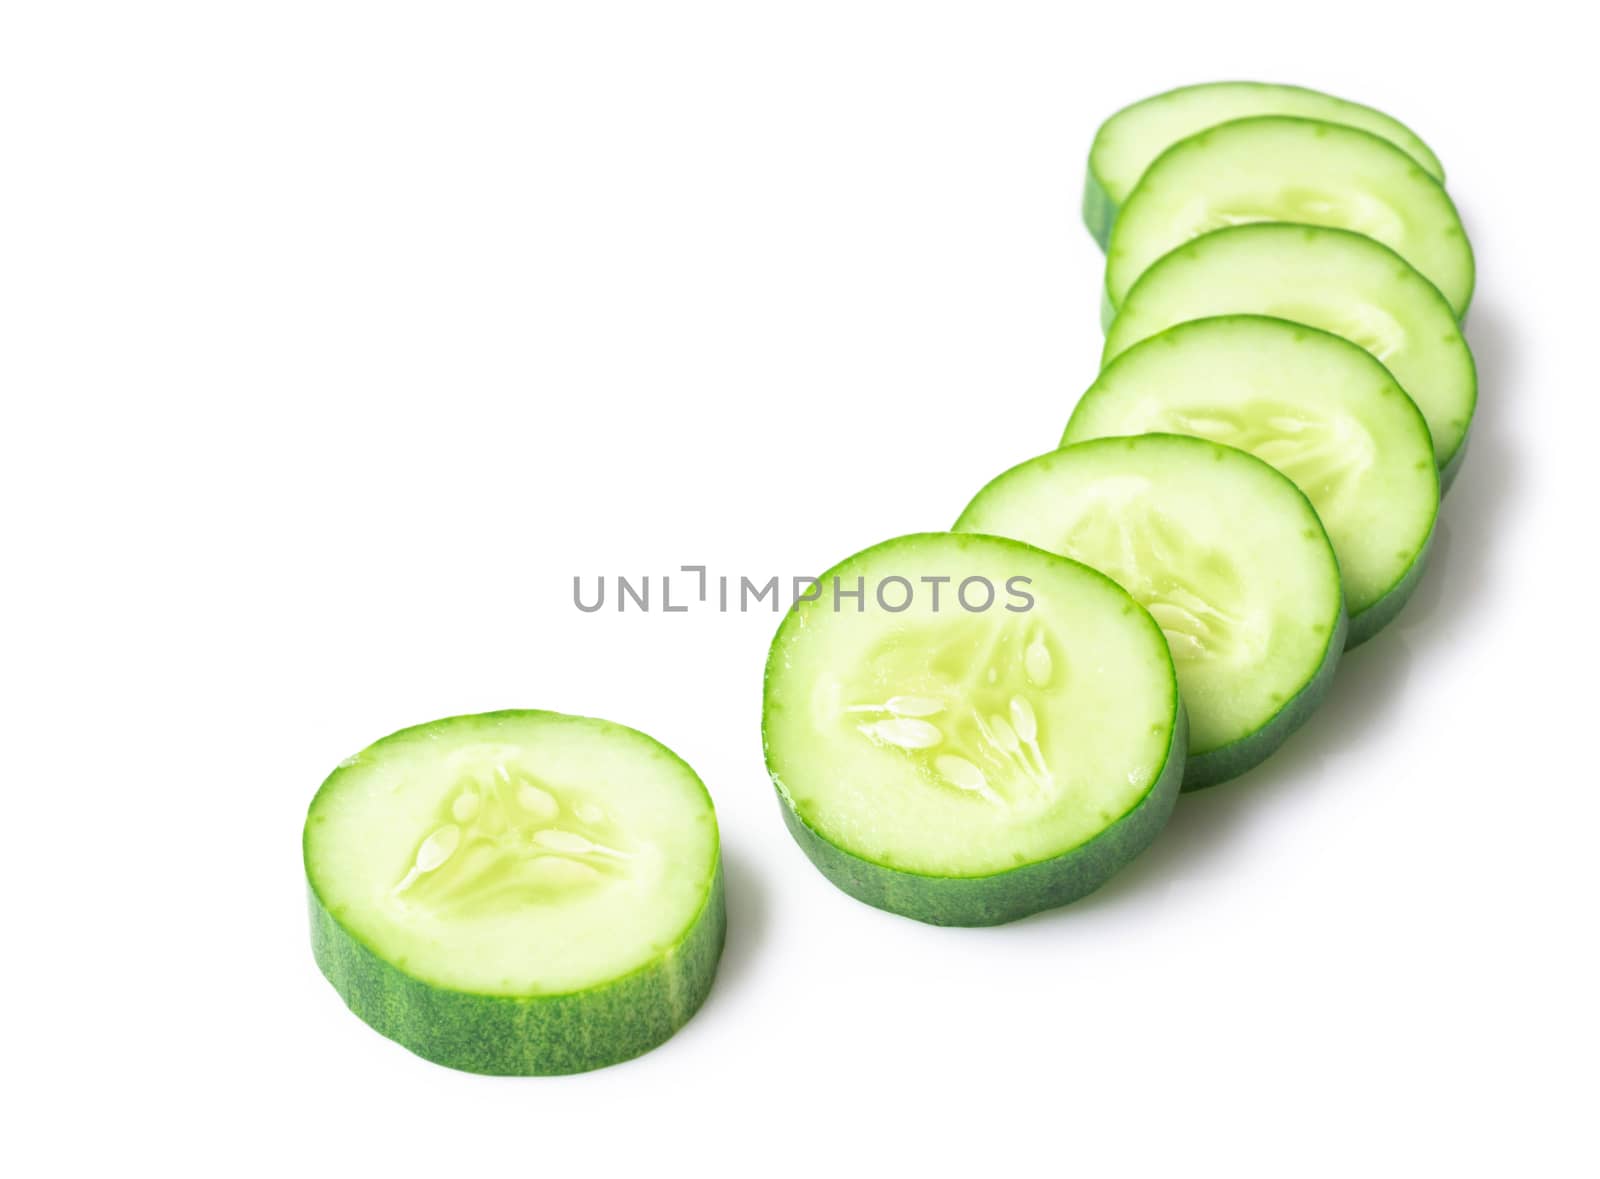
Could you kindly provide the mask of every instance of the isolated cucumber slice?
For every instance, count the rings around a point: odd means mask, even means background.
[[[821,872],[846,893],[877,907],[938,925],[991,925],[1072,901],[1097,887],[1152,841],[1171,811],[1181,781],[1187,733],[1171,657],[1155,621],[1110,579],[1081,565],[1009,539],[937,532],[892,539],[848,558],[821,578],[821,597],[797,604],[780,625],[767,662],[763,719],[765,756],[791,833]]]
[[[1450,306],[1436,288],[1389,248],[1361,234],[1333,228],[1257,223],[1213,231],[1165,255],[1139,276],[1108,327],[1103,365],[1139,341],[1183,321],[1233,313],[1255,313],[1291,320],[1328,331],[1355,342],[1382,361],[1427,418],[1441,470],[1441,484],[1447,486],[1459,467],[1478,396],[1474,360]]]
[[[1358,231],[1388,244],[1439,288],[1459,318],[1466,313],[1474,282],[1473,254],[1455,208],[1442,186],[1407,154],[1377,135],[1332,123],[1282,116],[1263,116],[1224,123],[1178,142],[1151,163],[1119,211],[1107,248],[1106,296],[1113,308],[1120,305],[1136,279],[1162,255],[1205,232],[1234,224],[1268,221],[1326,225]]]
[[[510,711],[447,719],[397,732],[341,764],[322,786],[310,807],[303,838],[315,956],[321,969],[351,1009],[375,1029],[427,1059],[466,1071],[497,1074],[556,1074],[592,1069],[637,1056],[669,1038],[706,998],[722,947],[725,923],[717,825],[711,801],[696,774],[675,755],[642,733],[610,722],[537,711]]]
[[[1086,442],[1029,460],[996,477],[977,494],[955,525],[957,530],[1010,536],[1081,561],[1112,577],[1151,613],[1167,636],[1191,725],[1184,789],[1216,784],[1254,767],[1285,741],[1323,699],[1343,647],[1346,620],[1337,559],[1317,515],[1301,491],[1274,468],[1242,451],[1185,436],[1152,434]]]
[[[1090,439],[1155,431],[1193,435],[1247,450],[1278,468],[1303,490],[1317,511],[1338,555],[1350,618],[1347,646],[1362,642],[1394,616],[1419,579],[1439,508],[1438,475],[1426,422],[1381,362],[1344,338],[1287,321],[1255,316],[1226,316],[1182,323],[1133,346],[1110,363],[1080,400],[1061,440],[1064,446]]]
[[[1116,213],[1150,163],[1172,144],[1215,125],[1245,117],[1269,115],[1287,115],[1321,120],[1369,131],[1398,146],[1442,184],[1445,178],[1443,167],[1429,147],[1404,124],[1376,109],[1297,86],[1248,82],[1221,82],[1189,85],[1147,98],[1120,110],[1101,125],[1091,146],[1082,211],[1090,232],[1104,248]]]

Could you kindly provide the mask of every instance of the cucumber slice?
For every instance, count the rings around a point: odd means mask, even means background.
[[[1380,362],[1344,338],[1287,321],[1257,316],[1226,316],[1183,323],[1133,346],[1112,362],[1079,401],[1063,436],[1063,446],[1095,438],[1155,431],[1199,436],[1246,450],[1274,465],[1298,485],[1314,505],[1338,555],[1350,619],[1347,646],[1364,641],[1395,615],[1419,579],[1439,508],[1438,474],[1427,427],[1419,411]]]
[[[1110,117],[1099,127],[1090,152],[1083,204],[1084,221],[1099,244],[1106,246],[1116,213],[1151,162],[1174,143],[1213,126],[1245,117],[1269,115],[1299,116],[1354,127],[1382,137],[1403,150],[1440,183],[1445,181],[1443,166],[1428,146],[1404,124],[1376,109],[1303,87],[1251,82],[1220,82],[1183,86],[1129,105]]]
[[[1431,283],[1386,246],[1360,234],[1334,228],[1258,223],[1217,230],[1163,256],[1137,279],[1108,328],[1103,365],[1139,341],[1186,320],[1237,313],[1256,313],[1294,321],[1337,334],[1362,346],[1385,365],[1427,418],[1445,487],[1458,470],[1477,399],[1477,378],[1473,357],[1449,304]]]
[[[1440,184],[1404,152],[1375,134],[1331,123],[1284,116],[1265,116],[1237,120],[1214,127],[1174,144],[1150,165],[1119,212],[1107,249],[1106,298],[1118,307],[1139,275],[1164,254],[1203,233],[1232,224],[1269,221],[1325,225],[1355,230],[1388,244],[1439,288],[1459,318],[1467,311],[1474,280],[1473,255],[1455,207]]]
[[[552,1074],[589,1070],[637,1056],[666,1040],[694,1013],[708,993],[722,948],[725,924],[718,832],[711,800],[692,769],[643,733],[609,722],[538,711],[510,711],[447,719],[393,733],[340,765],[321,787],[310,807],[303,837],[314,951],[319,966],[352,1011],[378,1031],[431,1061],[475,1073]]]
[[[1186,436],[1154,434],[1086,442],[1029,460],[996,477],[977,494],[956,523],[955,529],[1010,536],[1080,561],[1110,575],[1143,605],[1166,632],[1191,725],[1184,789],[1211,785],[1241,774],[1266,758],[1308,717],[1326,693],[1344,643],[1346,620],[1337,559],[1314,509],[1297,487],[1271,466],[1239,450]]]
[[[788,828],[814,865],[844,892],[879,908],[938,925],[992,925],[1072,901],[1096,888],[1152,841],[1172,810],[1183,772],[1186,724],[1166,643],[1151,617],[1108,578],[1084,566],[1009,539],[937,532],[892,539],[848,558],[823,576],[821,597],[797,604],[780,625],[767,660],[763,717],[765,755]]]

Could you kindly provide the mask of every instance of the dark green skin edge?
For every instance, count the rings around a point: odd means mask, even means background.
[[[1202,789],[1233,779],[1260,764],[1285,743],[1318,707],[1329,691],[1341,653],[1346,648],[1349,625],[1348,613],[1342,609],[1317,672],[1264,726],[1245,737],[1201,754],[1190,754],[1183,784],[1184,792]]]
[[[1100,293],[1100,323],[1103,332],[1107,332],[1118,313],[1119,309],[1111,300],[1108,290],[1102,281]],[[1102,354],[1102,368],[1106,363]]]
[[[1412,595],[1420,581],[1426,565],[1427,557],[1437,531],[1437,516],[1435,522],[1422,546],[1401,578],[1380,598],[1367,609],[1352,617],[1346,641],[1346,651],[1366,641],[1393,620]]]
[[[1183,781],[1188,734],[1187,715],[1178,701],[1173,736],[1161,774],[1133,809],[1088,842],[1052,858],[982,877],[942,877],[902,871],[861,858],[831,843],[798,814],[780,789],[778,795],[784,820],[797,843],[822,874],[845,893],[876,908],[939,926],[986,926],[1000,924],[1075,901],[1101,886],[1154,841],[1170,816]]]
[[[1457,476],[1466,453],[1472,434],[1470,423],[1467,430],[1462,436],[1461,441],[1451,459],[1440,468],[1439,475],[1440,491],[1441,497],[1447,492]]]
[[[726,921],[721,857],[704,905],[679,943],[667,954],[614,981],[576,993],[523,997],[474,994],[433,986],[410,975],[378,956],[337,920],[312,887],[308,887],[313,949],[318,966],[351,1010],[372,1028],[423,1058],[462,1071],[495,1075],[556,1075],[588,1071],[634,1058],[662,1044],[690,1019],[710,992],[725,937]]]
[[[1103,251],[1107,248],[1117,208],[1090,165],[1087,169],[1082,202],[1082,218],[1092,237]],[[1104,294],[1104,288],[1102,283],[1103,304],[1109,305],[1109,297]]]

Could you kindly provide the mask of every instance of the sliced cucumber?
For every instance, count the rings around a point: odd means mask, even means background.
[[[711,801],[695,772],[664,747],[635,730],[603,721],[538,711],[513,711],[447,719],[395,733],[345,762],[325,781],[310,807],[304,838],[314,953],[320,968],[353,1011],[375,1029],[427,1059],[466,1071],[497,1074],[555,1074],[592,1069],[634,1057],[665,1041],[694,1013],[708,993],[722,947],[725,923],[717,825]]]
[[[1346,621],[1337,559],[1315,511],[1299,489],[1271,466],[1241,451],[1186,436],[1154,434],[1086,442],[1029,460],[998,476],[978,493],[957,522],[955,529],[1010,536],[1081,561],[1112,577],[1150,612],[1167,636],[1191,725],[1184,789],[1203,787],[1232,778],[1266,759],[1305,719],[1325,695],[1343,646]]]
[[[1268,115],[1300,116],[1353,127],[1378,135],[1399,147],[1442,184],[1445,177],[1441,163],[1427,145],[1403,123],[1373,108],[1297,86],[1248,82],[1219,82],[1185,86],[1139,101],[1117,112],[1100,126],[1091,148],[1083,204],[1084,222],[1103,248],[1107,242],[1116,213],[1150,163],[1172,144],[1215,125],[1241,118]]]
[[[1257,316],[1227,316],[1183,323],[1143,341],[1117,356],[1082,397],[1062,437],[1063,446],[1103,437],[1156,431],[1194,435],[1247,450],[1278,468],[1302,489],[1315,507],[1338,555],[1350,619],[1347,646],[1362,642],[1395,615],[1419,579],[1439,508],[1438,474],[1427,427],[1420,413],[1380,362],[1344,338],[1287,321]],[[1240,521],[1223,511],[1224,524],[1237,527]]]
[[[1111,580],[1083,566],[1010,539],[941,533],[898,537],[850,557],[823,576],[821,597],[798,604],[781,623],[767,661],[763,721],[766,760],[792,834],[819,869],[844,892],[877,907],[938,925],[992,925],[1074,900],[1097,887],[1152,841],[1171,811],[1183,772],[1186,724],[1166,643],[1152,618]]]
[[[1136,279],[1162,255],[1203,233],[1232,224],[1269,221],[1326,225],[1354,230],[1388,244],[1438,287],[1459,317],[1466,313],[1475,277],[1472,252],[1455,207],[1441,185],[1400,148],[1369,132],[1321,121],[1281,116],[1263,116],[1227,122],[1178,142],[1151,163],[1118,213],[1107,249],[1106,296],[1113,308],[1120,305]]]
[[[1103,365],[1136,343],[1182,321],[1235,313],[1258,313],[1307,324],[1354,341],[1384,363],[1426,417],[1441,469],[1441,483],[1448,486],[1459,465],[1478,396],[1474,360],[1450,306],[1436,288],[1389,248],[1361,234],[1332,228],[1260,223],[1215,230],[1165,255],[1137,279],[1108,328]]]

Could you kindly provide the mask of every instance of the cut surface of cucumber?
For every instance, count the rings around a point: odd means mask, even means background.
[[[822,576],[822,597],[798,604],[780,624],[767,663],[762,723],[767,762],[791,833],[824,875],[849,894],[874,906],[939,925],[992,925],[1074,900],[1097,887],[1152,841],[1170,813],[1182,776],[1187,731],[1170,653],[1155,621],[1111,580],[1084,566],[1009,539],[933,532],[897,538],[853,555]],[[863,601],[835,601],[835,586],[863,591]],[[987,597],[984,584],[996,591],[989,609],[974,609]]]
[[[1215,82],[1180,87],[1131,104],[1110,117],[1099,128],[1090,151],[1083,205],[1085,223],[1102,248],[1107,243],[1116,213],[1151,162],[1174,143],[1213,126],[1240,118],[1269,115],[1299,116],[1353,127],[1378,135],[1402,149],[1433,177],[1443,183],[1443,166],[1425,143],[1401,122],[1373,108],[1298,86],[1249,82]]]
[[[1294,321],[1337,334],[1362,346],[1387,367],[1427,419],[1441,469],[1441,482],[1447,486],[1459,465],[1478,396],[1474,360],[1451,307],[1437,289],[1389,248],[1361,234],[1333,228],[1257,223],[1213,231],[1165,255],[1138,278],[1109,325],[1102,364],[1110,361],[1136,343],[1184,321],[1236,313],[1259,314]]]
[[[1362,233],[1391,247],[1440,289],[1459,319],[1467,311],[1474,280],[1474,257],[1455,207],[1441,185],[1402,150],[1380,137],[1351,127],[1295,117],[1263,116],[1227,122],[1177,142],[1151,163],[1119,211],[1107,248],[1106,298],[1118,308],[1137,278],[1163,255],[1205,232],[1231,225],[1265,221],[1334,226]]]
[[[1085,442],[1029,460],[996,477],[974,497],[955,529],[1010,536],[1088,564],[1112,577],[1150,612],[1167,636],[1191,726],[1185,789],[1207,786],[1231,778],[1261,762],[1299,726],[1324,696],[1344,645],[1345,615],[1337,560],[1317,515],[1301,491],[1274,468],[1242,451],[1187,436],[1152,434]]]
[[[375,1029],[429,1060],[468,1071],[503,1075],[580,1072],[631,1058],[663,1042],[693,1014],[709,990],[723,941],[725,923],[717,826],[711,801],[696,774],[670,751],[640,732],[608,722],[541,711],[513,711],[452,718],[396,732],[341,764],[321,787],[307,814],[304,848],[316,962],[352,1010]]]
[[[1197,436],[1248,451],[1279,469],[1302,489],[1317,511],[1338,556],[1350,619],[1347,646],[1361,642],[1393,617],[1413,589],[1422,569],[1439,509],[1438,475],[1426,422],[1389,372],[1363,349],[1338,336],[1288,321],[1256,316],[1227,316],[1183,323],[1138,343],[1113,360],[1081,398],[1063,435],[1064,446],[1092,439],[1156,431]]]

